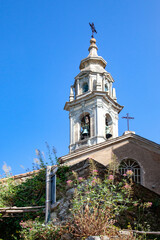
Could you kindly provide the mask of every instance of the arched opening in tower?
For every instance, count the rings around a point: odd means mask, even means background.
[[[112,137],[112,120],[110,115],[108,114],[106,114],[105,121],[105,133],[106,139],[108,139]]]
[[[89,114],[85,114],[82,118],[81,121],[81,125],[80,136],[81,140],[85,139],[90,137],[90,115]]]
[[[84,83],[82,87],[83,94],[84,93],[88,91],[88,83]]]

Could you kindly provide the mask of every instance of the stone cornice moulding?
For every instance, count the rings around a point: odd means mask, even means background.
[[[98,56],[89,56],[81,60],[79,68],[81,70],[86,67],[84,66],[86,62],[99,62],[101,66],[105,69],[105,68],[107,64],[107,62],[102,58],[104,57]]]
[[[122,143],[120,142],[126,141],[130,142],[130,140],[137,140],[140,144],[141,142],[141,146],[147,148],[148,150],[148,148],[152,151],[157,153],[160,154],[160,144],[158,144],[154,142],[140,136],[132,133],[128,133],[130,134],[123,135],[119,137],[108,140],[105,140],[107,141],[88,147],[87,147],[84,149],[77,150],[76,152],[73,152],[64,156],[60,157],[60,159],[63,163],[69,161],[73,160],[75,157],[79,157],[87,153],[89,153],[93,152],[97,150],[100,150],[106,147],[110,147],[115,144]],[[131,142],[134,143],[134,141]]]
[[[99,74],[103,76],[101,77],[105,76],[107,81],[112,82],[112,83],[115,82],[115,81],[109,72],[107,72],[104,68],[104,72],[102,72],[104,73],[90,70],[84,70],[82,71],[77,75],[76,76],[74,79],[75,79],[74,86],[75,88],[76,81],[82,79],[84,77],[88,76],[90,74],[97,76],[95,75]]]
[[[100,91],[93,91],[85,95],[83,93],[83,95],[80,99],[80,97],[71,102],[66,102],[65,107],[64,105],[64,110],[70,111],[69,110],[70,108],[78,104],[80,104],[83,98],[83,101],[87,101],[97,96],[98,97],[103,97],[104,99],[105,100],[113,106],[118,112],[119,114],[121,110],[122,110],[124,106],[122,106],[112,99],[106,92]]]

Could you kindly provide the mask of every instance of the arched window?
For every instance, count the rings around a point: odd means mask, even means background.
[[[89,114],[86,114],[86,115],[82,117],[81,121],[81,125],[80,136],[81,140],[85,139],[90,137],[90,118]]]
[[[108,90],[108,86],[109,85],[105,84],[105,89],[106,93]]]
[[[84,93],[88,91],[88,84],[86,83],[84,83],[82,88],[83,92]]]
[[[107,139],[111,137],[112,137],[112,120],[109,114],[106,114],[105,121],[105,135]]]
[[[127,170],[132,170],[133,174],[132,178],[134,182],[139,183],[141,183],[141,170],[139,165],[135,160],[129,159],[125,159],[127,160],[123,160],[120,165],[119,167],[119,171],[121,175],[126,174]]]

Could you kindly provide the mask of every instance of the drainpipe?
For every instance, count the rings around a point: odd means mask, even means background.
[[[54,204],[56,201],[56,173],[58,169],[57,167],[52,170],[53,167],[51,166],[47,166],[46,171],[46,199],[45,216],[45,224],[47,224],[49,222],[50,218],[51,208],[51,204]]]

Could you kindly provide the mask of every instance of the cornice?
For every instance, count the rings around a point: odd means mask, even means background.
[[[110,75],[112,74],[108,73],[104,68],[104,72],[103,73],[96,71],[89,70],[83,69],[85,70],[81,70],[78,75],[75,76],[77,77],[73,78],[76,80],[82,77],[81,76],[81,75],[86,76],[84,75],[92,74],[96,75],[97,74],[103,74],[101,75],[106,74],[106,76]]]
[[[126,141],[134,140],[135,142],[140,143],[146,148],[148,149],[148,148],[152,151],[157,153],[160,154],[160,144],[158,144],[154,142],[140,136],[132,133],[128,133],[130,134],[123,135],[119,137],[108,140],[105,140],[107,141],[88,147],[88,146],[84,149],[80,149],[75,152],[69,154],[64,156],[60,157],[60,161],[61,159],[62,163],[65,162],[72,160],[76,157],[80,157],[85,154],[88,153],[92,153],[92,152],[100,150],[107,147],[111,147],[116,144]]]
[[[101,63],[104,69],[106,67],[107,63],[103,58],[104,57],[98,56],[89,56],[81,60],[79,68],[81,71],[84,67],[83,68],[83,63],[91,61],[97,61]]]
[[[82,99],[84,101],[88,101],[98,96],[99,97],[101,97],[106,101],[111,104],[112,104],[113,107],[117,110],[118,110],[118,113],[122,110],[124,106],[122,106],[112,99],[106,92],[102,91],[92,91],[92,92],[88,94],[86,92],[85,96],[83,93],[82,97],[80,97],[71,102],[66,102],[64,107],[64,111],[65,110],[69,111],[71,107],[75,106],[81,103]]]

